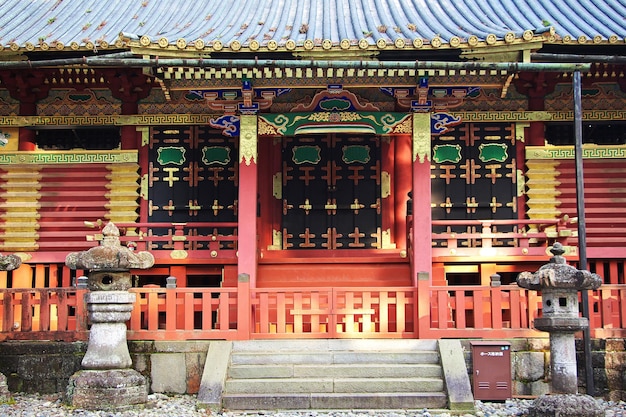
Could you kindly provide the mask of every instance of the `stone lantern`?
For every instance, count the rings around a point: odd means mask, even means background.
[[[88,409],[113,409],[147,402],[147,385],[144,377],[131,368],[132,363],[127,344],[125,323],[129,320],[136,296],[128,291],[132,283],[130,269],[148,269],[154,264],[153,255],[147,252],[136,252],[120,244],[118,228],[112,223],[108,223],[103,230],[103,239],[100,246],[94,247],[86,251],[70,253],[66,258],[66,265],[72,269],[88,270],[87,286],[90,291],[86,296],[88,316],[91,324],[88,347],[82,362],[83,370],[76,373],[70,378],[67,390],[67,400],[73,406]]]
[[[563,256],[565,248],[559,243],[555,243],[551,251],[554,256],[535,273],[521,272],[517,278],[517,284],[524,288],[541,291],[543,316],[534,320],[534,327],[539,330],[549,332],[550,338],[551,386],[552,394],[537,398],[530,410],[530,417],[542,417],[567,415],[571,417],[596,416],[604,416],[603,412],[591,396],[577,394],[578,385],[575,340],[575,333],[588,327],[588,319],[579,315],[578,291],[598,289],[602,282],[601,277],[586,270],[579,270],[567,264]]]
[[[16,255],[0,255],[0,271],[10,271],[19,268],[21,265],[22,261],[20,257]],[[0,401],[6,401],[10,396],[6,376],[0,372]]]

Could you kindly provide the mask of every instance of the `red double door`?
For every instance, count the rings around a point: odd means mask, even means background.
[[[283,249],[365,249],[379,248],[381,244],[381,186],[380,137],[373,135],[339,134],[283,137],[283,159],[282,182],[283,213],[282,220]]]

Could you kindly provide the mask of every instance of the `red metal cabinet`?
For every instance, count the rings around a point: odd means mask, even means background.
[[[510,343],[506,342],[490,341],[472,341],[470,344],[472,349],[473,371],[473,386],[474,398],[477,400],[504,400],[512,397],[512,393],[511,387],[512,383],[510,347]]]

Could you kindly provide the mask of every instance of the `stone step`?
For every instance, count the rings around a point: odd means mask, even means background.
[[[353,339],[349,340],[343,339],[299,339],[297,340],[256,340],[233,343],[233,353],[238,352],[255,352],[264,351],[279,352],[294,351],[298,352],[315,351],[331,352],[336,351],[381,351],[385,352],[402,351],[437,351],[437,341],[429,339]]]
[[[228,394],[238,394],[249,393],[270,395],[276,393],[358,393],[413,392],[443,392],[444,388],[442,379],[432,378],[390,378],[279,378],[269,379],[265,378],[257,379],[227,379],[224,390]]]
[[[397,364],[393,363],[379,364],[365,364],[333,364],[326,366],[319,366],[308,364],[273,364],[269,365],[255,364],[231,365],[228,372],[228,378],[287,378],[291,377],[300,378],[324,377],[331,378],[337,377],[364,378],[392,377],[399,378],[414,377],[419,376],[425,378],[442,378],[441,366],[437,364]]]
[[[359,363],[362,364],[383,364],[388,363],[411,364],[435,364],[439,362],[439,355],[437,351],[384,352],[380,351],[372,351],[368,352],[364,351],[334,351],[330,352],[326,351],[313,351],[307,350],[298,352],[292,351],[273,352],[269,351],[245,352],[233,352],[231,360],[231,365],[252,364],[320,364],[318,365]]]
[[[200,402],[205,405],[235,410],[326,409],[342,410],[353,409],[377,410],[392,409],[438,409],[473,410],[473,399],[462,348],[457,340],[335,340],[266,340],[223,343],[225,349],[209,352],[202,386],[198,396]]]
[[[321,410],[351,410],[355,409],[376,410],[421,409],[427,408],[430,410],[445,409],[447,405],[447,396],[443,393],[411,393],[392,392],[388,393],[349,393],[275,394],[270,396],[265,394],[230,394],[223,397],[222,404],[225,409],[238,410],[276,410],[283,409],[302,410],[306,409]]]

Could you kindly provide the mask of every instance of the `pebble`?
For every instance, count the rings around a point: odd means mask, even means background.
[[[454,414],[433,410],[351,410],[329,411],[309,410],[305,411],[257,412],[234,412],[228,411],[214,412],[196,407],[196,398],[192,395],[181,395],[169,396],[162,394],[152,394],[148,396],[148,401],[145,405],[137,406],[117,411],[96,411],[73,408],[65,404],[59,394],[53,395],[44,395],[15,393],[11,400],[0,404],[0,416],[7,417],[453,417],[525,417],[529,408],[532,404],[532,400],[514,399],[501,402],[489,402],[475,401],[475,411],[471,413]],[[606,410],[605,417],[626,417],[626,402],[622,401],[616,402],[597,399]]]

